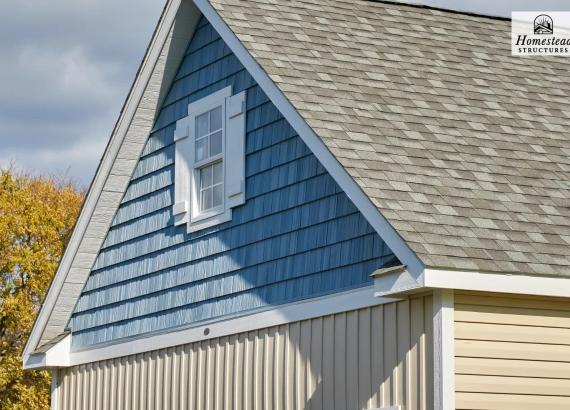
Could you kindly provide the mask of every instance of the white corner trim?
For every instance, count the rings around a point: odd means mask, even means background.
[[[325,168],[353,202],[402,263],[406,265],[411,272],[419,274],[423,270],[424,266],[420,259],[409,247],[347,172],[312,129],[305,121],[282,92],[261,67],[214,9],[208,0],[193,0],[196,5],[232,51],[273,103],[295,130]]]
[[[66,358],[59,356],[61,360],[57,363],[53,360],[27,364],[27,368],[66,367],[131,355],[209,339],[231,335],[327,315],[388,303],[398,300],[393,298],[380,298],[374,297],[372,287],[367,287],[359,289],[292,303],[242,316],[214,322],[206,322],[190,328],[145,337],[141,337],[113,344],[108,344],[98,348],[74,351],[69,343]],[[208,334],[204,335],[207,328]]]
[[[428,288],[491,292],[556,297],[570,297],[570,278],[558,277],[549,277],[521,274],[435,269],[427,268],[419,275],[412,275],[408,270],[388,274],[375,277],[375,296],[386,296]]]
[[[433,352],[434,356],[433,360],[434,368],[434,410],[455,410],[455,390],[454,347],[454,297],[453,290],[446,289],[440,290],[434,290],[433,301]]]
[[[59,385],[58,376],[58,370],[59,369],[55,368],[51,370],[51,393],[50,408],[54,410],[56,410],[59,408],[58,397],[59,397],[58,390]]]

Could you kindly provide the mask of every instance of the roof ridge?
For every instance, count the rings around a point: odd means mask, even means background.
[[[435,10],[452,14],[457,14],[478,17],[488,18],[493,20],[512,21],[510,17],[497,16],[481,13],[466,11],[452,9],[448,9],[441,7],[415,3],[411,3],[408,1],[416,1],[414,0],[404,0],[400,1],[394,0],[365,0],[365,1],[377,3],[392,4],[390,5],[404,6],[412,8],[426,9]]]

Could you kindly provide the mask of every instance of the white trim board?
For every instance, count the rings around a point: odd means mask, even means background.
[[[260,311],[247,315],[215,322],[205,323],[191,328],[154,335],[106,345],[102,347],[79,351],[72,351],[70,342],[71,336],[68,336],[44,354],[33,355],[23,364],[26,369],[56,367],[67,367],[141,353],[249,331],[265,328],[362,308],[389,303],[399,300],[392,298],[376,298],[373,293],[373,288],[369,286],[364,288],[297,302],[268,310]],[[62,354],[62,350],[66,349],[66,354]],[[203,333],[208,329],[208,334]]]
[[[24,361],[40,344],[52,338],[63,331],[78,296],[89,274],[91,267],[132,174],[153,124],[160,105],[184,55],[188,40],[195,29],[201,14],[190,0],[169,0],[164,10],[117,122],[91,185],[72,235],[33,327],[24,349]]]
[[[251,55],[213,7],[208,0],[193,0],[196,5],[268,97],[294,129],[325,168],[398,258],[412,272],[419,274],[424,268],[422,261],[410,248],[348,173],[329,150],[320,138],[306,122],[293,106],[284,94]]]
[[[455,410],[455,391],[454,344],[454,295],[453,290],[445,289],[439,289],[434,291],[433,298],[433,334],[434,396],[434,410]]]
[[[51,383],[50,404],[50,408],[53,409],[58,409],[59,407],[59,399],[58,401],[59,396],[58,391],[59,385],[58,374],[58,370],[54,368],[51,372]]]
[[[570,278],[560,277],[550,277],[520,274],[436,269],[427,268],[419,275],[414,275],[407,270],[375,276],[375,296],[385,296],[416,291],[426,288],[436,288],[505,293],[557,297],[570,297]]]

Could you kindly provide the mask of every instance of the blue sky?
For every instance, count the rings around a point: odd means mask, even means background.
[[[35,174],[67,175],[83,186],[89,184],[164,4],[164,0],[27,0],[4,2],[0,7],[0,155],[0,168],[11,164],[22,170]],[[569,0],[455,0],[426,0],[413,2],[494,15],[510,16],[512,10],[555,10],[559,11],[570,10]]]

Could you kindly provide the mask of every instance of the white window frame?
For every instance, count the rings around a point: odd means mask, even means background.
[[[194,103],[189,105],[190,118],[190,122],[189,126],[196,128],[196,118],[221,106],[222,114],[222,148],[221,153],[206,158],[200,161],[193,159],[192,186],[190,197],[192,206],[191,211],[191,223],[215,217],[225,213],[225,198],[226,194],[225,187],[225,178],[226,160],[225,156],[226,134],[226,120],[225,99],[228,93],[226,88],[222,93],[214,93]],[[222,196],[222,204],[217,207],[209,209],[205,212],[200,210],[200,193],[201,189],[200,172],[203,168],[222,161],[223,175],[222,179],[224,188],[224,192]],[[192,144],[193,153],[195,154],[195,144],[198,138],[194,132]]]
[[[245,91],[232,96],[232,87],[228,86],[197,101],[190,103],[188,107],[188,116],[178,121],[175,134],[176,151],[175,162],[175,194],[173,209],[175,225],[188,224],[188,232],[193,232],[231,220],[232,208],[245,202]],[[222,109],[222,151],[214,156],[195,162],[196,124],[196,118],[218,107]],[[205,211],[200,211],[200,172],[202,168],[213,164],[222,161],[223,173],[223,186],[222,205]],[[231,157],[227,157],[228,147],[231,153]]]

